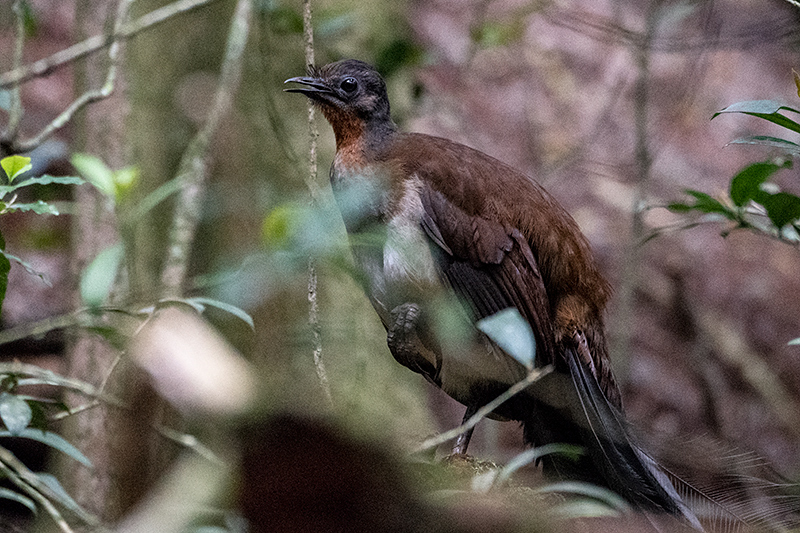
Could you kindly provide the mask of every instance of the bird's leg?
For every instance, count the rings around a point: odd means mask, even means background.
[[[466,455],[469,443],[474,430],[474,426],[459,435],[452,449],[452,455]],[[469,405],[466,410],[462,421],[462,425],[468,421],[477,411],[478,407],[473,405]]]
[[[397,361],[408,368],[421,374],[432,383],[440,387],[439,373],[441,366],[441,359],[437,352],[438,344],[435,340],[429,326],[424,319],[423,313],[419,305],[415,303],[404,303],[394,308],[391,312],[391,319],[387,327],[387,343],[391,352]]]

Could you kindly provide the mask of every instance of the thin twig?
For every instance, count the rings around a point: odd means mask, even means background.
[[[208,173],[208,148],[221,120],[228,110],[239,83],[242,66],[242,60],[249,33],[252,8],[252,2],[247,0],[238,0],[229,31],[225,57],[222,64],[219,82],[213,104],[204,125],[187,147],[180,164],[176,179],[182,182],[168,243],[167,256],[161,278],[162,297],[180,296],[187,269],[190,250],[199,221]]]
[[[63,498],[39,478],[35,473],[30,470],[11,452],[4,447],[0,447],[0,469],[16,485],[41,504],[65,533],[72,531],[60,513],[55,507],[50,500],[58,501]],[[98,518],[79,507],[70,509],[84,522],[92,526],[97,526],[101,523]]]
[[[77,112],[92,103],[108,98],[114,91],[121,40],[114,40],[110,46],[108,56],[109,63],[105,81],[100,89],[86,91],[75,100],[61,113],[32,138],[17,142],[13,136],[3,140],[12,147],[13,152],[29,152],[40,145],[53,134],[67,124]],[[134,0],[120,0],[114,23],[114,34],[118,33],[127,17],[128,11]]]
[[[62,532],[67,533],[72,533],[73,531],[56,507],[50,501],[47,497],[27,483],[10,467],[6,465],[2,458],[6,453],[12,453],[0,447],[0,473],[23,492],[39,503],[39,505],[45,509]]]
[[[496,398],[482,407],[469,419],[461,425],[455,428],[428,439],[422,443],[412,451],[412,454],[417,454],[436,447],[457,437],[461,434],[476,426],[479,422],[507,400],[519,393],[535,382],[553,371],[554,367],[549,365],[538,369],[535,369],[528,374],[525,379],[515,384]]]
[[[25,36],[24,12],[22,0],[15,0],[13,8],[16,18],[16,33],[15,46],[13,60],[13,68],[17,69],[21,67]],[[22,116],[21,93],[20,86],[16,86],[11,89],[10,93],[11,103],[9,113],[9,122],[4,138],[13,138],[17,135]]]
[[[86,382],[78,379],[66,377],[35,365],[17,362],[0,363],[0,375],[11,375],[32,377],[52,385],[63,387],[93,399],[90,402],[57,414],[49,418],[53,421],[60,420],[99,406],[105,404],[126,411],[132,411],[134,408],[115,397],[104,392],[102,388],[97,388]],[[185,447],[214,462],[223,463],[214,452],[200,442],[195,436],[182,433],[157,423],[151,423],[151,428],[164,437]]]
[[[308,263],[308,290],[309,312],[308,319],[312,334],[314,364],[321,387],[329,405],[332,406],[332,396],[326,370],[322,356],[321,328],[319,320],[318,305],[317,275],[314,257],[310,256]],[[317,146],[319,134],[315,119],[315,108],[309,99],[308,106],[308,123],[309,141],[308,172],[306,176],[306,181],[312,205],[317,202],[319,191],[317,180],[318,163],[317,158]],[[303,0],[303,27],[305,59],[308,68],[315,64],[311,4],[310,0]]]
[[[8,88],[42,76],[48,75],[57,68],[109,46],[117,40],[129,38],[145,30],[153,27],[175,16],[211,3],[218,0],[180,0],[153,11],[139,18],[120,27],[117,33],[109,35],[96,35],[26,66],[19,67],[0,75],[0,89]]]

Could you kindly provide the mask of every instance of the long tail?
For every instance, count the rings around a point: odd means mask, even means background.
[[[577,462],[551,455],[542,462],[546,473],[561,478],[583,480],[609,488],[624,498],[638,511],[672,515],[698,530],[704,530],[698,517],[713,531],[787,531],[792,525],[796,527],[800,513],[800,486],[770,481],[747,472],[746,465],[753,456],[727,456],[725,460],[731,472],[738,469],[743,472],[728,474],[724,483],[696,483],[658,464],[633,438],[623,414],[608,400],[591,371],[583,364],[573,348],[567,347],[564,352],[570,375],[554,373],[550,384],[546,383],[538,396],[540,406],[524,424],[526,442],[535,445],[556,442],[576,443],[585,448],[586,454]]]
[[[577,462],[556,456],[550,457],[543,461],[545,472],[556,477],[581,480],[607,487],[621,496],[635,509],[644,512],[674,515],[699,530],[703,529],[695,514],[688,508],[667,475],[659,466],[633,439],[623,415],[606,397],[593,374],[581,361],[575,348],[567,346],[563,352],[569,371],[569,377],[563,374],[556,375],[538,396],[540,402],[530,419],[524,422],[526,442],[537,445],[553,442],[579,443],[585,450],[585,455]]]

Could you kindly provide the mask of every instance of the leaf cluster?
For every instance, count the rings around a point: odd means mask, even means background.
[[[726,229],[723,236],[735,229],[752,229],[795,245],[800,244],[800,196],[780,190],[776,184],[770,180],[778,170],[792,168],[794,158],[800,156],[800,144],[787,139],[769,136],[757,135],[736,139],[730,143],[765,146],[779,153],[770,159],[753,163],[745,167],[731,179],[726,197],[719,199],[701,191],[691,189],[684,191],[691,197],[691,201],[675,202],[668,205],[669,210],[680,213],[695,212],[734,222],[733,227]],[[712,118],[728,113],[739,113],[757,117],[771,122],[796,134],[800,133],[800,124],[788,116],[786,112],[800,114],[799,110],[772,100],[756,100],[736,103],[716,113]],[[800,81],[796,80],[800,91]]]

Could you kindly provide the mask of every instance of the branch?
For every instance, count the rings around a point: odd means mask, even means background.
[[[22,58],[25,36],[24,13],[22,0],[15,0],[13,8],[16,18],[16,33],[15,46],[13,60],[13,66],[15,69],[20,67],[22,63]],[[11,103],[9,113],[9,123],[4,138],[12,138],[16,136],[18,131],[22,116],[21,93],[19,86],[15,86],[10,90]]]
[[[471,418],[461,425],[455,428],[440,434],[425,441],[412,451],[412,454],[417,454],[438,446],[455,438],[461,434],[476,426],[479,422],[503,403],[509,399],[522,391],[532,384],[553,371],[553,366],[550,365],[531,371],[523,380],[513,385],[502,394],[479,409]]]
[[[38,146],[58,130],[65,126],[72,118],[74,114],[93,102],[99,101],[109,97],[114,90],[121,40],[114,40],[110,46],[108,55],[109,63],[105,82],[100,89],[87,91],[81,95],[74,101],[60,114],[36,135],[29,139],[17,142],[15,139],[16,131],[9,128],[11,135],[2,141],[7,144],[12,152],[19,153],[29,152]],[[133,0],[120,0],[114,23],[113,34],[117,34],[126,18]],[[15,89],[19,90],[19,85],[15,85]]]
[[[30,470],[11,452],[4,447],[0,447],[0,471],[18,487],[44,507],[63,532],[72,533],[71,529],[60,513],[50,500],[60,501],[64,499],[40,479],[35,473]],[[100,524],[98,518],[79,507],[70,509],[86,523],[95,527]]]
[[[153,11],[135,20],[119,27],[117,32],[107,35],[96,35],[26,66],[18,67],[0,75],[0,90],[21,84],[35,78],[46,76],[57,68],[109,46],[116,41],[129,38],[145,30],[155,26],[177,15],[211,3],[217,0],[179,0],[173,3]]]
[[[222,118],[230,107],[235,92],[239,83],[242,66],[242,58],[249,34],[252,9],[252,2],[247,0],[238,0],[229,32],[225,56],[221,69],[220,79],[214,102],[203,127],[192,140],[184,153],[175,179],[182,182],[168,242],[167,256],[161,278],[162,297],[173,297],[181,295],[181,287],[185,278],[191,245],[199,222],[208,173],[207,161],[209,144]]]
[[[326,370],[322,357],[321,327],[319,320],[316,264],[314,258],[310,256],[308,263],[308,292],[309,310],[308,319],[312,334],[313,350],[313,359],[316,371],[320,384],[329,406],[332,406],[332,396]],[[309,139],[308,172],[306,176],[306,182],[312,204],[316,203],[319,191],[316,181],[318,167],[317,156],[317,143],[319,135],[315,120],[315,108],[309,99],[308,104],[308,125]],[[311,5],[310,0],[303,0],[303,28],[305,59],[307,67],[313,66],[315,61]]]

